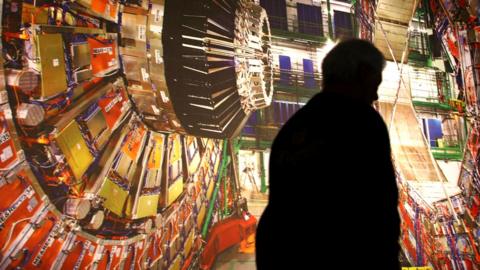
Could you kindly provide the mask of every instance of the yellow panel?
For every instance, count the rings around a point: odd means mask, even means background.
[[[198,170],[200,166],[200,163],[201,159],[199,153],[195,154],[188,167],[189,173],[189,175],[195,174]]]
[[[206,213],[206,207],[204,203],[203,203],[199,211],[197,218],[197,229],[201,229]]]
[[[182,152],[180,137],[179,135],[170,135],[170,137],[172,140],[172,146],[171,144],[172,150],[170,158],[170,163],[173,163],[181,159],[181,150]]]
[[[168,189],[167,205],[171,205],[181,194],[183,191],[183,178],[180,178],[172,184]]]
[[[98,195],[105,199],[104,207],[108,209],[117,215],[121,217],[123,216],[123,209],[128,196],[128,191],[123,189],[107,177]]]
[[[192,248],[194,241],[194,230],[191,230],[191,231],[188,237],[185,242],[184,247],[184,255],[187,256],[188,256]]]
[[[181,262],[181,257],[179,256],[178,255],[174,261],[173,261],[171,265],[168,269],[169,270],[180,270],[182,265]]]
[[[91,118],[86,121],[85,122],[89,130],[91,135],[93,138],[97,138],[103,130],[107,129],[107,125],[106,120],[103,113],[99,110],[95,112],[95,113]]]
[[[207,191],[206,195],[208,200],[210,200],[211,197],[214,189],[215,184],[215,180],[214,182],[211,178],[210,181]]]
[[[80,179],[93,161],[93,157],[88,148],[80,132],[77,122],[72,121],[62,130],[58,133],[56,137],[56,141],[59,147],[63,153],[76,179]]]
[[[41,67],[41,79],[42,89],[39,97],[49,97],[60,93],[66,91],[67,87],[67,80],[65,70],[66,70],[65,65],[63,45],[63,40],[61,34],[46,34],[37,36],[38,54],[39,52]]]
[[[88,43],[82,43],[80,44],[76,44],[71,47],[72,55],[72,63],[74,66],[74,68],[81,68],[87,66],[91,64],[91,58],[90,51],[91,51],[90,47]]]
[[[134,218],[142,218],[152,216],[156,216],[157,212],[157,208],[159,199],[159,194],[154,194],[156,195],[146,195],[140,196],[138,200],[138,204],[136,212],[134,215]]]

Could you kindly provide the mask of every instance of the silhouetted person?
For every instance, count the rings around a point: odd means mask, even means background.
[[[392,161],[388,131],[382,118],[372,106],[372,102],[378,98],[377,92],[385,62],[382,53],[369,42],[360,40],[349,40],[339,44],[331,50],[323,60],[323,91],[315,96],[284,125],[273,143],[270,160],[270,194],[269,203],[259,222],[256,242],[257,264],[258,270],[273,269],[367,269],[396,270],[400,268],[398,260],[400,223],[397,209],[398,193]]]

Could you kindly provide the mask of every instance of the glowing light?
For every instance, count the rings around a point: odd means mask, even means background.
[[[339,42],[340,41],[333,41],[332,39],[328,38],[326,41],[324,46],[320,48],[317,48],[317,57],[318,71],[321,72],[321,66],[323,59]]]
[[[340,41],[334,41],[329,38],[328,38],[325,44],[325,46],[323,46],[322,51],[326,54],[332,50],[339,42]]]

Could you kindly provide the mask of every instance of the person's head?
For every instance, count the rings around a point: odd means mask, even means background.
[[[349,97],[367,102],[369,104],[378,99],[377,91],[382,79],[382,71],[386,63],[383,54],[371,43],[367,41],[358,39],[352,39],[341,42],[337,45],[327,54],[322,63],[323,86],[324,92],[336,92]]]

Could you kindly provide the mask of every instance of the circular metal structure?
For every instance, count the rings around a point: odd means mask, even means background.
[[[166,1],[165,6],[165,18],[163,32],[165,71],[169,93],[174,105],[175,112],[183,127],[188,133],[200,136],[218,138],[230,138],[238,135],[251,112],[269,105],[273,94],[272,59],[270,51],[270,33],[268,20],[264,10],[250,1],[204,1]]]
[[[272,100],[273,94],[273,77],[272,66],[273,58],[271,52],[271,36],[268,18],[265,10],[259,6],[247,1],[239,1],[239,7],[236,11],[235,26],[235,35],[234,44],[236,48],[235,64],[237,75],[237,85],[243,110],[247,113],[269,106]]]

